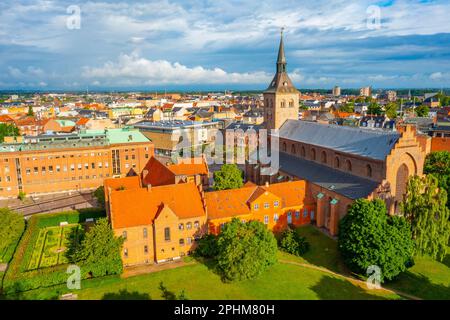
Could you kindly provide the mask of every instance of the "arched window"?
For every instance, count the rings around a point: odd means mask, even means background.
[[[347,171],[350,171],[351,173],[352,169],[352,165],[350,161],[351,160],[346,160],[346,167]]]
[[[306,151],[304,146],[302,146],[301,149],[301,156],[304,157],[306,156]]]
[[[290,108],[294,107],[294,101],[292,100],[289,101],[289,106]]]
[[[283,142],[283,151],[286,152],[287,150],[287,146],[286,142]]]
[[[311,158],[312,160],[316,160],[316,153],[315,149],[311,149]]]
[[[340,168],[340,161],[339,157],[336,157],[334,163],[335,168]]]
[[[327,155],[325,151],[322,151],[321,158],[322,163],[327,163]]]
[[[285,100],[282,100],[281,103],[281,108],[285,108],[286,107],[286,103]]]
[[[291,147],[291,154],[295,155],[296,153],[296,149],[294,144],[292,144]]]
[[[368,164],[366,167],[366,173],[368,177],[372,177],[372,169],[370,165]]]

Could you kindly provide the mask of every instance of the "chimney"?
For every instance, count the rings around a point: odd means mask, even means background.
[[[150,184],[147,185],[147,189],[150,193],[152,186],[151,184]]]
[[[265,186],[265,187],[269,187],[269,181],[266,181]]]

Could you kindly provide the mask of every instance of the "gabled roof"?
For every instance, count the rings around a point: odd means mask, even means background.
[[[323,124],[298,120],[287,120],[282,126],[279,131],[280,138],[291,140],[322,147],[346,153],[379,160],[384,160],[400,137],[399,132],[387,131],[383,131],[327,124]]]
[[[267,192],[281,199],[280,208],[299,206],[303,205],[309,199],[305,199],[306,195],[306,183],[302,180],[272,184],[268,186],[259,186],[252,184],[245,184],[243,188],[209,192],[205,193],[205,198],[207,205],[209,218],[214,219],[245,215],[251,214],[250,203],[255,201]]]
[[[181,219],[200,217],[204,216],[205,212],[200,193],[194,183],[184,183],[157,187],[132,189],[112,192],[110,200],[111,208],[111,216],[113,224],[113,228],[125,228],[151,224],[156,217],[163,206],[167,206]]]
[[[202,158],[186,159],[181,158],[177,164],[171,164],[165,165],[159,161],[153,156],[147,163],[144,169],[149,172],[143,177],[144,184],[150,184],[154,186],[164,185],[171,184],[175,183],[175,177],[178,176],[207,175],[209,171],[206,161]]]
[[[139,188],[141,187],[140,178],[137,176],[129,176],[131,177],[117,178],[113,178],[105,179],[104,182],[105,189],[111,188],[112,190],[116,190],[120,188],[124,188],[124,190],[135,189]]]

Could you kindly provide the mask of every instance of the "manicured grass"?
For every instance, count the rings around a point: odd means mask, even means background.
[[[169,292],[178,296],[183,289],[189,299],[340,299],[399,299],[399,296],[382,291],[375,290],[369,291],[346,280],[317,270],[313,270],[299,266],[279,263],[273,266],[266,272],[256,279],[239,282],[227,283],[222,282],[220,276],[209,269],[205,264],[196,264],[149,274],[132,277],[125,279],[110,278],[103,281],[96,279],[90,284],[90,280],[82,282],[82,289],[70,291],[77,294],[79,299],[163,299],[160,283],[162,282]],[[57,298],[57,295],[69,292],[61,287],[44,290],[36,290],[23,293],[19,298],[26,299],[42,299]]]
[[[424,257],[415,257],[415,265],[402,274],[395,280],[385,286],[392,288],[426,299],[450,299],[450,246],[447,251],[448,253],[443,262],[439,262],[430,258]]]
[[[303,263],[307,263],[322,267],[341,274],[348,274],[348,271],[341,259],[337,247],[337,241],[329,237],[311,225],[306,225],[298,228],[296,230],[301,236],[305,237],[310,244],[310,249],[303,256],[299,257],[284,253],[280,253],[279,257],[280,259]]]
[[[65,252],[70,244],[70,236],[76,236],[81,230],[82,226],[78,224],[61,226],[43,228],[39,230],[39,234],[36,243],[34,244],[33,253],[27,270],[32,270],[47,267],[55,266],[55,265],[68,263],[68,260],[65,254]]]

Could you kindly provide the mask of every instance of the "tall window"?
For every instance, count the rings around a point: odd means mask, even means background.
[[[325,151],[322,151],[321,158],[322,163],[327,163],[327,155]]]
[[[143,228],[143,236],[145,240],[148,236],[148,233],[147,228]]]
[[[124,239],[127,239],[127,231],[123,231],[122,236]]]
[[[188,229],[188,230],[192,228],[192,223],[190,222],[189,221],[186,225],[186,229]]]
[[[270,216],[266,215],[264,217],[264,224],[268,224],[269,222],[269,217]]]
[[[179,225],[179,230],[183,230],[184,229],[184,225],[185,224],[181,223]]]
[[[200,227],[199,222],[200,221],[195,221],[194,223],[194,227],[197,229]]]
[[[301,156],[304,157],[306,156],[306,151],[304,146],[302,146],[301,151]]]
[[[366,167],[366,172],[368,177],[372,177],[372,169],[370,165],[368,164]]]
[[[144,247],[144,254],[148,254],[148,247],[146,244]]]
[[[291,154],[295,155],[296,153],[296,149],[294,144],[292,144],[291,149]]]
[[[165,241],[170,241],[170,229],[171,228],[167,227],[164,229],[164,233]]]
[[[316,160],[316,153],[315,149],[311,149],[311,158],[312,160]]]
[[[346,160],[346,166],[347,170],[351,172],[352,170],[352,165],[350,160]]]
[[[335,168],[340,168],[340,162],[339,157],[336,157],[334,163]]]
[[[286,152],[287,150],[287,146],[286,142],[283,142],[283,152]]]

